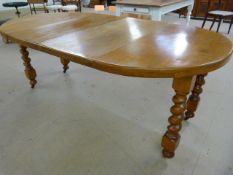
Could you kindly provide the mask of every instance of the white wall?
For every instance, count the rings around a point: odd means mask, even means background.
[[[0,0],[0,11],[3,10],[11,10],[15,8],[7,8],[2,6],[3,3],[8,2],[14,2],[12,1],[17,2],[17,1],[20,2],[27,2],[27,0]],[[52,0],[48,0],[49,2],[50,5],[52,2]]]

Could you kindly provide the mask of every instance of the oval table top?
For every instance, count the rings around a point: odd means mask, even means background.
[[[6,23],[0,27],[0,33],[16,43],[60,57],[69,59],[74,62],[108,72],[127,76],[146,77],[181,77],[206,73],[217,69],[226,64],[232,53],[232,42],[223,35],[198,28],[186,27],[186,26],[143,20],[105,15],[74,12],[76,13],[54,13],[23,17]]]

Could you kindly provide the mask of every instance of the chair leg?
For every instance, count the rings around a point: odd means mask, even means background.
[[[46,7],[44,3],[43,5],[44,11],[45,13],[49,13],[48,9]]]
[[[34,3],[33,5],[33,9],[35,14],[36,14],[36,9]]]
[[[214,17],[213,21],[209,30],[213,30],[212,29],[216,21],[216,17]]]
[[[207,14],[204,19],[202,26],[202,28],[204,28],[208,15],[209,14]]]
[[[82,12],[82,4],[80,0],[78,5],[79,7],[79,11]]]
[[[233,22],[233,18],[232,16],[231,22],[229,28],[228,33],[229,35]]]
[[[218,27],[216,32],[218,33],[219,31],[219,29],[221,25],[223,18],[224,17],[220,17],[219,20]]]
[[[29,4],[31,15],[33,14],[31,4]]]

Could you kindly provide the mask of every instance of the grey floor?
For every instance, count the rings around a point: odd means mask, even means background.
[[[233,65],[232,61],[220,70],[209,74],[206,80],[206,84],[201,103],[195,119],[184,123],[182,131],[182,139],[174,159],[162,159],[160,145],[161,137],[165,131],[173,94],[171,87],[172,79],[152,79],[132,78],[109,74],[75,64],[70,64],[70,69],[66,75],[62,74],[62,67],[57,58],[30,49],[30,56],[38,74],[38,84],[34,90],[30,89],[23,72],[23,67],[17,45],[13,44],[6,45],[1,42],[0,47],[0,175],[172,175],[233,175],[233,119],[232,115],[233,105],[233,95],[232,91],[233,83]],[[185,20],[170,14],[163,17],[163,21],[179,23],[184,24]],[[201,26],[201,21],[192,21],[190,26]],[[221,31],[224,34],[229,24],[223,24]],[[227,36],[232,38],[233,34]]]

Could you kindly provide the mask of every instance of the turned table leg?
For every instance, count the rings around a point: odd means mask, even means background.
[[[195,113],[195,112],[197,109],[200,99],[200,94],[201,94],[203,90],[202,87],[205,83],[205,80],[204,79],[207,74],[202,74],[204,75],[197,75],[194,87],[190,96],[187,102],[187,109],[185,113],[185,118],[183,119],[187,120],[194,117]]]
[[[179,131],[180,131],[182,127],[182,123],[184,116],[184,112],[186,108],[186,102],[188,93],[189,94],[193,81],[194,77],[184,77],[182,78],[174,78],[173,83],[173,90],[174,88],[176,94],[173,98],[174,105],[172,106],[170,110],[172,114],[169,118],[168,121],[169,121],[169,125],[167,128],[167,130],[162,139],[162,144],[163,150],[162,152],[164,157],[169,158],[170,158],[174,157],[175,153],[175,151],[179,143],[180,137]]]
[[[60,60],[63,65],[63,73],[67,73],[66,72],[69,68],[68,63],[69,65],[70,61],[66,59],[62,58],[60,58]]]
[[[36,79],[36,72],[34,68],[32,66],[30,62],[31,62],[31,59],[27,56],[29,56],[29,52],[27,51],[27,47],[21,45],[20,47],[20,51],[22,55],[22,59],[24,63],[25,69],[25,73],[26,77],[30,80],[31,89],[32,87],[33,89],[37,82]]]
[[[10,41],[7,36],[1,35],[2,36],[2,40],[5,44],[9,44],[10,42]]]

